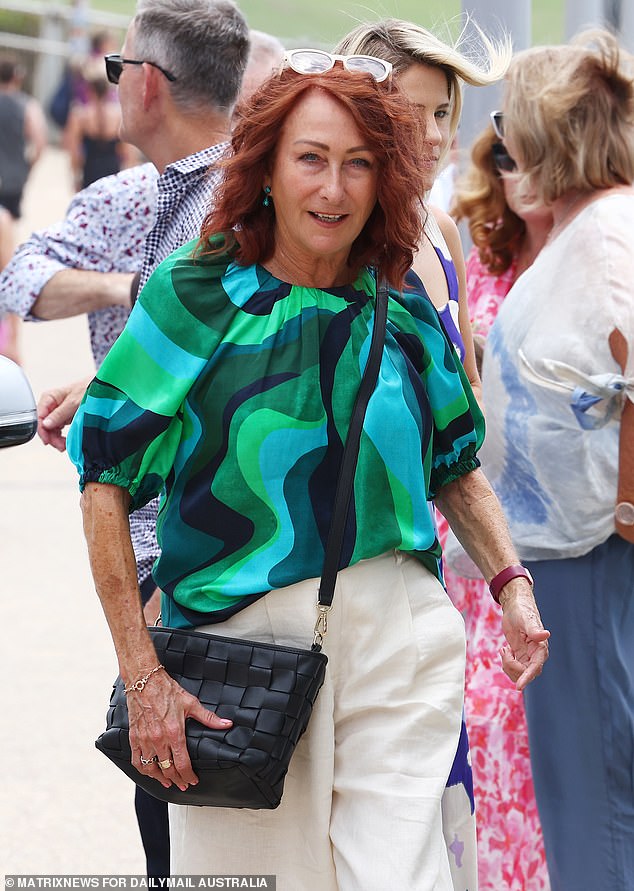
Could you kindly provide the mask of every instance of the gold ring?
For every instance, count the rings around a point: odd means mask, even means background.
[[[168,758],[168,759],[163,760],[158,762],[159,767],[163,770],[169,769],[172,765],[173,764],[172,760]]]

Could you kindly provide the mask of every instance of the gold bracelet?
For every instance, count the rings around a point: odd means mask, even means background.
[[[143,690],[151,676],[165,667],[161,664],[152,669],[144,676],[128,686],[124,686],[124,693],[127,694],[131,692],[140,692]]]

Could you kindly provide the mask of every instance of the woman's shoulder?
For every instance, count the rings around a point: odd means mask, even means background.
[[[454,237],[454,229],[457,235],[457,228],[452,218],[444,211],[437,207],[429,204],[426,209],[427,215],[424,225],[424,231],[427,237],[434,247],[441,249],[444,255],[450,259],[450,250],[448,242]]]
[[[425,227],[426,234],[432,244],[442,255],[448,263],[452,263],[456,269],[463,268],[464,258],[459,230],[453,218],[446,212],[431,205],[428,209],[428,215]]]
[[[220,286],[221,280],[232,260],[231,247],[222,236],[213,236],[203,243],[200,238],[195,238],[179,247],[159,264],[150,277],[148,285],[161,288],[168,286],[177,293],[183,302],[193,298],[203,288],[209,295],[215,286]]]
[[[206,251],[199,239],[194,239],[180,247],[159,264],[153,272],[139,295],[139,301],[146,313],[162,331],[187,331],[186,338],[201,338],[206,342],[211,333],[224,329],[230,324],[229,319],[237,310],[225,284],[225,276],[228,268],[233,262],[229,252],[223,245],[218,245],[218,250]]]
[[[634,190],[624,188],[611,190],[598,196],[583,208],[549,245],[550,250],[543,252],[544,264],[572,264],[573,268],[583,269],[596,278],[605,275],[607,269],[615,267],[621,269],[623,274],[631,277],[634,272],[634,253],[631,249],[631,234],[634,227]]]
[[[591,229],[600,226],[604,231],[618,230],[624,221],[628,222],[634,220],[634,189],[627,187],[609,189],[599,194],[587,204],[572,222],[577,224],[576,229]]]
[[[197,236],[182,245],[172,252],[166,259],[162,261],[158,268],[187,267],[198,270],[205,270],[226,268],[232,260],[233,244],[223,235],[213,235],[204,240]]]
[[[454,237],[458,233],[458,229],[456,223],[449,213],[433,205],[428,205],[428,213],[436,224],[445,239]]]

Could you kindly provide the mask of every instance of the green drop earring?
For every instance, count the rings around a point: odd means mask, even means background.
[[[262,203],[264,207],[269,207],[272,202],[270,196],[271,192],[271,188],[268,184],[264,189],[265,196]]]

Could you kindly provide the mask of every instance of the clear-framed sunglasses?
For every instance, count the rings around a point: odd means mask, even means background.
[[[504,140],[504,113],[500,110],[495,110],[490,113],[490,120],[496,136],[500,140]]]
[[[338,61],[342,63],[343,67],[348,71],[370,74],[376,82],[382,82],[389,78],[392,72],[392,63],[376,57],[364,55],[353,55],[347,56],[335,55],[319,49],[304,49],[289,50],[284,56],[283,67],[289,67],[297,73],[308,75],[323,73],[333,68]]]

